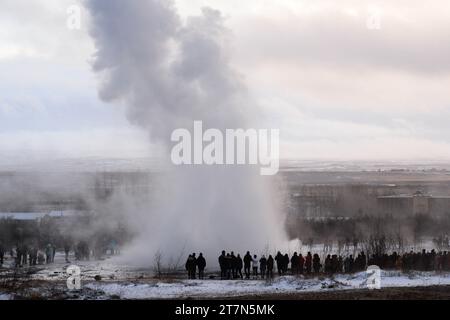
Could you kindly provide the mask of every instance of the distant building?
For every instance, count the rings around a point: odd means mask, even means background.
[[[450,215],[450,197],[442,196],[434,196],[425,194],[420,191],[418,191],[410,195],[402,195],[382,196],[378,197],[378,201],[380,210],[380,213],[391,215],[422,215],[439,216]]]
[[[407,184],[344,184],[302,185],[295,188],[291,195],[289,205],[289,221],[295,224],[298,219],[308,219],[371,216],[390,216],[405,217],[417,215],[429,215],[435,217],[450,216],[450,193],[450,184],[438,183],[422,186],[415,183]],[[430,192],[418,191],[416,190],[426,190]]]

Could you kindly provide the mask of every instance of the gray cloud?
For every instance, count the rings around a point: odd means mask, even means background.
[[[374,67],[421,73],[448,73],[450,69],[450,41],[450,24],[448,17],[450,9],[447,3],[439,1],[440,5],[425,7],[418,1],[407,2],[365,1],[360,2],[344,1],[326,6],[310,15],[307,11],[288,12],[283,15],[255,15],[243,18],[236,22],[236,31],[239,35],[239,46],[247,63],[258,62],[258,58],[263,60],[299,64],[319,64],[323,66],[355,68]],[[371,11],[367,9],[370,4],[380,7],[380,30],[370,30],[367,26],[367,21]],[[357,13],[354,17],[346,13],[347,4]],[[318,5],[329,2],[323,1],[316,1]]]
[[[160,57],[160,82],[143,78],[148,96],[165,96],[170,98],[157,99],[153,110],[161,109],[184,113],[172,126],[182,126],[207,108],[218,117],[227,116],[227,102],[221,105],[214,98],[232,91],[242,110],[249,107],[240,76],[233,71],[218,87],[215,80],[224,72],[212,72],[223,61],[228,61],[245,76],[248,88],[263,106],[267,126],[281,128],[283,137],[289,137],[289,152],[299,149],[298,156],[312,156],[322,146],[330,149],[329,156],[333,158],[329,140],[354,155],[357,143],[369,149],[367,137],[383,137],[385,145],[397,139],[408,139],[408,144],[417,149],[429,145],[429,154],[447,156],[443,149],[450,138],[447,124],[450,96],[449,50],[450,8],[447,0],[437,0],[430,4],[417,0],[376,1],[344,0],[338,2],[325,0],[279,0],[275,1],[247,0],[176,0],[179,14],[171,13],[160,27],[131,35],[138,41],[161,36],[156,30],[171,29],[168,43],[163,45],[168,53],[167,59]],[[88,20],[84,18],[81,31],[71,32],[65,27],[67,6],[80,1],[63,0],[53,1],[0,0],[0,53],[2,77],[0,84],[5,93],[0,99],[0,125],[12,132],[16,126],[17,135],[37,127],[31,120],[46,118],[50,130],[54,127],[50,122],[54,119],[62,120],[58,126],[78,127],[83,116],[102,126],[105,118],[103,113],[91,114],[74,96],[92,96],[94,86],[86,64],[94,49],[86,32]],[[212,10],[208,15],[221,30],[225,24],[232,32],[225,31],[215,38],[217,46],[208,46],[208,36],[203,33],[205,25],[212,26],[206,17],[190,19],[185,25],[186,13],[200,13],[204,3],[219,9],[224,13],[219,19]],[[133,89],[125,88],[127,84],[110,82],[111,87],[103,90],[104,98],[120,100],[133,95]],[[372,5],[382,9],[381,30],[371,31],[366,29],[367,9]],[[157,127],[156,113],[150,110],[129,109],[129,116],[137,125],[153,118]],[[134,52],[133,59],[141,59],[138,52],[149,48],[123,48],[118,44],[116,53],[105,60],[112,65],[130,52]],[[211,92],[195,109],[184,109],[184,101],[198,102],[198,95],[191,90]],[[57,106],[61,103],[79,117],[72,119],[60,119]],[[129,35],[112,21],[106,22],[125,44]],[[389,147],[385,156],[402,156],[401,148]],[[120,98],[111,94],[115,85],[124,90]],[[124,72],[129,84],[138,72]],[[170,112],[160,113],[161,123],[167,123]],[[110,108],[116,118],[121,117],[121,109]],[[26,121],[6,113],[19,111]],[[103,72],[105,83],[111,75]],[[33,130],[33,135],[39,135],[41,130]],[[302,144],[302,148],[291,147],[297,143]],[[179,90],[170,90],[175,83]],[[308,138],[311,143],[303,149]],[[193,50],[197,45],[203,50]],[[53,102],[51,107],[44,105]]]

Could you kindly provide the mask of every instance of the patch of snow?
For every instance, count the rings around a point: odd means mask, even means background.
[[[115,296],[124,299],[154,299],[193,298],[211,297],[215,298],[265,294],[312,292],[351,289],[362,289],[367,288],[366,284],[367,276],[365,272],[352,275],[338,275],[332,278],[307,278],[288,276],[277,278],[271,282],[260,280],[183,280],[175,282],[158,282],[150,284],[112,283],[90,283],[85,286],[93,290],[102,291],[109,297]],[[450,285],[450,274],[443,274],[419,272],[408,274],[392,271],[382,271],[381,286],[386,287],[426,286],[435,285]]]
[[[12,295],[8,294],[0,293],[0,301],[9,300],[13,299],[12,298]]]
[[[114,297],[125,299],[155,299],[194,298],[209,298],[234,297],[250,295],[281,294],[292,294],[304,292],[324,292],[332,290],[359,289],[367,289],[367,272],[362,272],[351,274],[341,274],[330,277],[324,276],[307,278],[290,276],[276,277],[273,281],[257,280],[219,280],[215,279],[201,280],[185,280],[177,277],[162,281],[153,278],[152,268],[139,268],[125,265],[112,258],[103,260],[77,261],[66,263],[63,254],[57,253],[55,263],[33,267],[24,267],[19,269],[31,280],[45,280],[49,286],[61,286],[65,289],[65,280],[67,279],[66,268],[73,263],[81,268],[82,287],[95,292],[93,297],[107,299]],[[387,271],[381,270],[381,287],[410,287],[417,286],[450,285],[450,272],[415,272]],[[12,271],[7,267],[0,270],[0,274]],[[9,299],[12,297],[0,294],[2,299]],[[94,281],[96,275],[101,276],[101,281]],[[8,258],[7,265],[13,262]],[[180,277],[185,275],[180,273]]]

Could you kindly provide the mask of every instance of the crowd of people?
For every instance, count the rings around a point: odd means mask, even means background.
[[[54,262],[56,251],[55,245],[49,243],[44,248],[40,249],[38,246],[34,245],[29,246],[25,244],[18,245],[14,248],[9,248],[9,254],[12,259],[14,259],[15,265],[21,267],[25,265],[33,266],[52,263]],[[0,266],[4,265],[5,257],[7,251],[5,247],[0,243]]]
[[[206,265],[206,261],[201,252],[197,258],[195,253],[194,253],[190,255],[189,256],[186,262],[185,267],[188,273],[188,278],[191,279],[196,279],[196,272],[198,268],[198,275],[199,279],[204,279],[204,272]]]
[[[35,243],[23,243],[7,248],[4,244],[0,242],[0,267],[3,266],[6,258],[6,254],[9,253],[10,258],[14,261],[14,266],[21,267],[28,265],[29,266],[33,266],[54,263],[57,247],[54,243],[50,243],[40,246]],[[88,260],[93,257],[98,259],[105,255],[107,251],[112,255],[119,253],[116,243],[112,243],[108,246],[90,246],[88,242],[83,240],[75,243],[68,241],[64,241],[62,248],[64,251],[65,262],[70,263],[69,258],[70,252],[74,253],[75,261]]]
[[[395,252],[390,255],[385,254],[381,255],[372,255],[369,259],[369,264],[373,264],[378,265],[382,268],[391,269],[407,270],[430,271],[450,271],[450,252],[444,251],[436,252],[434,249],[430,251],[423,250],[420,252],[411,251],[401,255]]]
[[[36,245],[31,245],[23,244],[12,247],[8,250],[0,243],[0,267],[4,264],[6,254],[9,253],[11,258],[14,262],[14,266],[21,267],[28,265],[33,266],[53,263],[55,258],[57,248],[53,243],[49,243],[45,246],[41,248]],[[66,262],[68,262],[68,256],[69,252],[67,250],[66,255]]]
[[[248,251],[243,257],[238,253],[222,251],[218,259],[221,279],[273,279],[275,266],[279,277],[287,274],[296,275],[312,275],[322,273],[328,274],[341,273],[352,273],[366,270],[368,266],[375,265],[383,269],[394,269],[406,271],[410,270],[425,271],[450,271],[450,253],[446,251],[437,253],[435,250],[428,251],[424,250],[420,252],[411,251],[407,253],[401,254],[394,252],[390,254],[374,254],[367,256],[362,250],[356,257],[349,255],[344,258],[342,255],[334,254],[329,254],[322,260],[318,253],[312,254],[309,252],[304,256],[295,252],[290,258],[289,254],[283,254],[278,251],[274,258],[272,255],[258,257]],[[206,266],[206,261],[202,253],[197,259],[195,252],[188,257],[186,264],[189,279],[195,279],[197,271],[199,279],[203,279]]]

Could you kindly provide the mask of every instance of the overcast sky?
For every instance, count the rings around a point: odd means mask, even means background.
[[[282,140],[281,153],[283,158],[320,159],[450,159],[450,2],[443,0],[428,2],[420,0],[350,1],[300,0],[177,0],[176,5],[182,17],[199,14],[202,5],[220,10],[226,18],[226,25],[232,33],[231,51],[233,66],[240,72],[250,92],[265,116],[265,125],[270,128],[279,128]],[[0,156],[5,157],[50,157],[71,156],[141,157],[152,155],[152,149],[145,132],[128,124],[122,106],[104,104],[97,96],[97,82],[89,64],[95,50],[88,34],[88,14],[82,11],[81,30],[70,30],[66,25],[69,5],[81,3],[76,0],[0,0]]]

